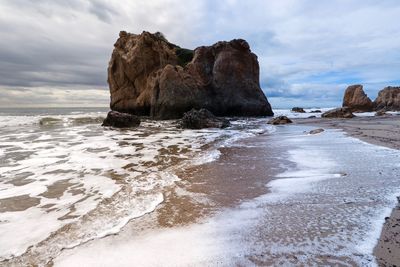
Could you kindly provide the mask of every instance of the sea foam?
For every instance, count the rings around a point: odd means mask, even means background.
[[[163,193],[178,181],[175,171],[193,163],[199,165],[217,160],[220,153],[218,147],[235,140],[257,134],[257,127],[266,132],[269,128],[258,120],[253,120],[251,126],[246,128],[247,121],[239,122],[228,130],[213,129],[197,130],[189,130],[177,129],[174,121],[152,121],[144,120],[139,128],[128,130],[119,130],[108,128],[102,128],[98,122],[99,113],[95,112],[89,114],[21,116],[0,116],[0,123],[10,126],[1,129],[0,142],[1,156],[0,173],[0,201],[25,196],[34,200],[39,199],[39,204],[17,210],[11,207],[0,213],[0,259],[12,259],[12,262],[21,262],[25,258],[35,258],[36,264],[42,264],[59,254],[62,249],[71,248],[94,239],[117,233],[128,221],[153,211],[164,199]],[[13,234],[17,232],[21,233],[17,239]]]
[[[129,266],[133,261],[141,266],[184,266],[281,265],[285,266],[300,265],[341,265],[376,266],[372,252],[380,233],[384,217],[396,204],[395,195],[399,193],[398,176],[399,170],[398,161],[400,156],[398,151],[366,144],[335,130],[328,130],[319,135],[307,135],[302,133],[309,128],[294,126],[289,129],[279,131],[268,145],[273,149],[274,145],[287,147],[289,164],[287,169],[266,185],[271,192],[243,203],[237,207],[224,210],[200,223],[189,226],[147,231],[136,237],[108,239],[102,240],[64,252],[55,262],[55,266],[69,266],[81,263],[90,266],[102,265],[103,266]],[[102,255],[95,258],[91,255]]]

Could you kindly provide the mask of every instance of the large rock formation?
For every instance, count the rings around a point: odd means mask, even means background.
[[[362,85],[351,85],[346,89],[343,100],[343,107],[347,107],[353,112],[368,112],[373,110],[373,104],[369,97],[365,94],[364,90]]]
[[[116,43],[108,68],[108,79],[111,95],[111,110],[149,116],[158,119],[172,119],[182,117],[184,113],[193,108],[197,109],[206,108],[217,116],[258,116],[273,115],[271,107],[261,89],[259,83],[259,66],[256,55],[251,52],[248,44],[245,40],[237,39],[227,42],[219,42],[211,46],[198,47],[193,51],[181,48],[168,42],[160,33],[152,34],[146,31],[139,35],[127,33],[122,31]]]
[[[386,87],[378,93],[378,96],[374,102],[374,106],[375,110],[380,111],[378,110],[393,111],[400,111],[400,87],[394,87],[388,86],[390,87]]]

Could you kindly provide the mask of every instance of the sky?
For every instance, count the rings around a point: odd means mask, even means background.
[[[109,106],[109,94],[107,80],[107,68],[114,44],[120,30],[139,34],[144,30],[152,32],[161,31],[172,42],[188,49],[203,45],[211,45],[219,40],[246,39],[259,60],[261,87],[275,109],[295,106],[310,107],[331,107],[341,105],[344,90],[350,84],[363,84],[367,94],[373,99],[383,87],[400,85],[400,1],[396,0],[248,0],[244,1],[236,0],[215,1],[211,0],[107,0],[0,0],[0,107],[69,106]]]

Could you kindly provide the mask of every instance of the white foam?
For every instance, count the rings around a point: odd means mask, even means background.
[[[193,160],[192,159],[192,164],[195,165],[200,165],[212,162],[216,160],[221,156],[221,152],[217,149],[213,150],[202,153]]]
[[[268,265],[321,265],[317,258],[326,255],[331,255],[333,259],[325,258],[330,264],[353,264],[361,266],[377,266],[371,253],[381,229],[384,218],[396,204],[395,197],[400,192],[397,178],[393,175],[399,170],[393,169],[398,163],[399,152],[364,144],[337,131],[327,130],[325,134],[311,137],[300,134],[283,137],[290,148],[289,159],[296,166],[278,175],[278,179],[267,184],[272,192],[242,204],[237,208],[225,210],[205,222],[186,227],[182,227],[152,231],[133,236],[123,236],[100,240],[87,245],[63,252],[61,256],[55,259],[55,266],[73,266],[79,264],[86,266],[129,266],[133,263],[142,266],[230,266],[239,265],[250,266],[255,265],[254,259],[261,261],[267,259]],[[381,176],[377,175],[377,170],[384,170]],[[296,262],[292,261],[292,256],[296,256]],[[297,132],[303,133],[303,128]]]
[[[99,113],[51,116],[63,124],[40,126],[38,121],[46,116],[17,116],[8,119],[16,120],[10,124],[20,127],[18,131],[6,129],[0,137],[5,164],[0,165],[1,178],[0,185],[0,198],[14,197],[24,195],[40,199],[40,205],[18,212],[0,213],[1,229],[5,233],[0,236],[0,259],[22,254],[29,247],[41,256],[36,260],[44,262],[58,253],[62,248],[75,246],[83,242],[117,232],[130,220],[152,211],[163,201],[163,191],[180,179],[174,173],[174,169],[183,166],[175,164],[173,158],[197,164],[203,164],[218,159],[220,152],[215,147],[210,146],[211,153],[204,153],[204,145],[214,143],[218,146],[226,141],[233,142],[242,138],[255,135],[261,131],[257,129],[259,121],[253,119],[251,129],[233,130],[206,129],[202,130],[177,130],[172,121],[144,121],[139,128],[128,130],[105,129],[95,124],[76,125],[70,122],[77,118],[98,117]],[[70,183],[68,190],[56,198],[44,196],[49,187],[61,181]],[[14,177],[27,176],[29,183],[18,186],[11,183]],[[31,233],[30,238],[17,238],[9,242],[14,232]],[[69,224],[68,230],[52,235],[49,239],[50,234],[65,224]],[[40,208],[49,204],[55,204],[49,208]],[[4,116],[0,116],[0,121],[7,122]],[[260,129],[271,129],[263,124]],[[68,214],[67,219],[58,220]],[[242,122],[244,128],[246,123]]]
[[[307,118],[311,116],[321,117],[322,113],[326,112],[327,111],[332,109],[334,108],[318,108],[321,112],[321,113],[310,113],[311,111],[316,110],[318,109],[316,108],[317,109],[304,109],[305,113],[294,112],[289,109],[275,109],[273,110],[274,114],[275,117],[280,116],[286,116],[289,118]]]

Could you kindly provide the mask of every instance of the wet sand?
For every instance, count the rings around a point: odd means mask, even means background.
[[[301,119],[294,119],[295,124],[302,124],[319,126],[321,127],[341,129],[351,136],[355,137],[369,143],[395,149],[400,149],[400,115],[392,115],[390,116],[368,117],[356,117],[352,119],[325,119],[321,118]]]
[[[181,170],[176,173],[181,179],[178,183],[177,187],[171,189],[165,193],[165,200],[156,210],[153,214],[149,215],[157,223],[152,223],[150,228],[159,228],[183,226],[192,224],[212,215],[225,208],[231,208],[247,200],[253,199],[264,194],[268,193],[267,183],[273,179],[276,175],[289,166],[290,162],[283,159],[284,155],[284,150],[277,147],[270,149],[270,147],[265,147],[265,139],[272,138],[266,134],[261,138],[255,137],[240,141],[240,145],[229,147],[223,147],[218,150],[222,153],[217,161],[197,166],[192,166]],[[137,224],[141,225],[140,219],[130,225],[137,230]],[[280,158],[281,165],[276,164],[276,158]],[[146,221],[147,227],[150,226]]]
[[[295,124],[301,124],[312,125],[324,128],[336,128],[344,130],[349,135],[360,139],[366,142],[377,145],[396,149],[400,149],[400,116],[393,115],[391,116],[369,117],[358,117],[351,119],[319,119],[315,118],[307,119],[296,119]],[[377,261],[380,266],[400,266],[400,198],[398,198],[399,203],[390,216],[385,218],[385,222],[381,234],[379,241],[374,250]]]
[[[171,188],[164,193],[165,200],[155,211],[137,219],[134,219],[116,235],[92,241],[82,247],[88,247],[95,243],[102,243],[121,244],[132,238],[147,232],[151,232],[155,230],[189,226],[206,220],[223,209],[237,206],[242,202],[253,199],[268,193],[268,189],[265,185],[284,170],[289,168],[292,163],[287,160],[287,146],[278,142],[283,139],[279,136],[264,134],[262,138],[256,137],[240,141],[240,146],[227,147],[220,149],[221,155],[217,161],[196,167],[184,168],[177,173],[181,179],[176,187]],[[374,142],[383,141],[375,136],[381,131],[374,126],[377,122],[367,118],[358,118],[353,121],[330,120],[324,121],[319,119],[295,121],[300,124],[313,125],[324,128],[341,128],[337,125],[343,124],[343,128],[351,135],[354,128],[354,137],[367,135],[362,132],[363,127],[368,131],[374,133]],[[293,222],[292,226],[306,228],[302,225],[305,221],[303,215],[294,216],[305,207],[295,204],[291,206],[282,205],[274,207],[272,211],[276,212],[275,216],[265,216],[265,225],[279,218],[281,210],[294,209],[287,213],[287,217],[281,217],[283,223]],[[263,252],[251,261],[259,265],[268,265],[274,261],[268,262]],[[341,258],[334,259],[328,254],[329,259],[322,257],[319,262],[327,264],[337,261],[344,262]],[[388,130],[400,120],[382,118]],[[257,234],[262,242],[268,246],[268,235],[262,236],[263,229],[258,229]],[[291,238],[300,239],[305,236],[298,232],[299,236],[291,234]],[[382,258],[387,262],[393,262],[386,253]],[[274,232],[282,231],[282,236],[286,235],[286,230],[275,229]],[[348,207],[353,205],[351,201],[342,204]],[[394,242],[391,251],[395,257],[395,246]],[[32,255],[31,264],[36,262],[35,255]],[[286,127],[283,125],[281,134],[285,134]],[[357,121],[364,126],[354,125]],[[293,263],[298,262],[294,256]],[[385,227],[391,230],[392,225]],[[388,229],[388,235],[393,235]],[[379,259],[379,252],[375,252]],[[292,134],[289,130],[286,134]],[[355,262],[349,262],[350,265]]]
[[[55,258],[55,266],[68,266],[81,261],[89,266],[101,262],[106,266],[117,263],[123,266],[141,262],[143,266],[152,266],[170,261],[181,264],[205,266],[219,263],[223,266],[248,265],[270,266],[275,264],[286,265],[307,265],[317,264],[327,266],[334,265],[355,266],[374,261],[371,253],[382,224],[374,219],[382,217],[382,207],[389,205],[386,198],[374,198],[393,183],[389,181],[383,183],[367,170],[356,167],[365,163],[355,154],[383,150],[370,146],[365,146],[356,140],[343,138],[343,134],[332,130],[313,135],[302,134],[316,128],[297,126],[280,126],[276,132],[240,141],[240,145],[222,148],[220,159],[205,165],[183,169],[177,174],[181,179],[177,186],[164,193],[165,200],[155,211],[132,221],[116,235],[93,241],[71,250],[64,250],[60,256]],[[302,192],[285,200],[280,197],[281,191],[276,189]],[[342,159],[350,155],[348,164],[335,164],[335,158],[330,158],[324,151]],[[366,247],[354,250],[353,240],[364,240]],[[308,179],[322,180],[312,186],[309,193]],[[293,155],[305,164],[296,167]],[[100,261],[89,255],[102,254]],[[352,251],[365,252],[362,256]],[[370,220],[371,213],[378,215]],[[292,170],[282,176],[284,170]],[[373,229],[372,240],[368,237]],[[319,164],[313,163],[316,156]],[[371,166],[376,170],[376,166],[371,161]],[[153,253],[157,253],[158,257],[152,258]],[[391,173],[381,177],[392,177]],[[377,232],[370,225],[376,225]],[[333,140],[332,145],[326,140]],[[271,183],[282,186],[274,187]]]

